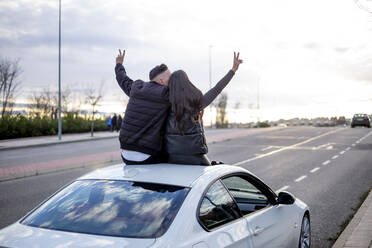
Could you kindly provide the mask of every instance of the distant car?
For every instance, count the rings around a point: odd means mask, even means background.
[[[229,165],[199,166],[176,165],[172,164],[134,165],[123,166],[119,164],[94,171],[74,181],[60,190],[33,210],[20,220],[0,231],[0,247],[10,247],[14,248],[29,247],[101,247],[109,248],[126,247],[175,247],[179,248],[226,247],[310,247],[311,234],[309,209],[307,205],[287,192],[280,192],[278,195],[257,177],[243,168]]]
[[[344,116],[340,116],[342,117],[339,117],[337,121],[337,125],[345,125],[346,124],[346,120]]]
[[[370,119],[368,115],[366,114],[355,114],[352,119],[351,123],[351,127],[353,128],[357,126],[364,126],[369,128],[371,127],[370,123]]]

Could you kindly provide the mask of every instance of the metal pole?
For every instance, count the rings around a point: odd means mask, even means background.
[[[212,87],[212,53],[211,55],[212,51],[212,45],[209,45],[209,84],[210,82],[209,87],[210,90]],[[212,110],[212,105],[210,105],[210,109],[211,127],[212,129],[213,125]]]
[[[59,51],[58,70],[58,81],[59,85],[58,100],[58,139],[61,140],[62,138],[62,128],[61,109],[61,0],[59,0]]]
[[[260,101],[259,96],[259,88],[261,76],[260,76],[257,82],[257,109],[261,108],[260,107],[260,104],[259,99]]]
[[[259,113],[260,105],[260,94],[259,89],[261,77],[260,75],[257,82],[257,119],[259,123],[260,119],[260,115]]]

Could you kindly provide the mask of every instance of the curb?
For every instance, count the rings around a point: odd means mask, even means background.
[[[82,142],[94,140],[101,140],[105,139],[118,138],[118,136],[107,136],[105,137],[90,137],[82,139],[70,140],[51,141],[49,142],[34,144],[22,145],[10,147],[1,147],[0,145],[0,151],[11,150],[23,148],[39,147],[53,145],[60,144],[64,144]]]
[[[370,207],[372,210],[372,191],[370,189],[369,194],[360,207],[350,222],[345,229],[338,238],[332,247],[332,248],[357,247],[363,247],[367,248],[371,246],[372,235],[369,237],[369,241],[366,241],[365,237],[368,238],[368,234],[365,234],[364,228],[358,228],[359,224],[366,218],[364,218],[367,211]],[[372,224],[370,220],[369,221],[371,224],[368,225],[368,230],[372,233]]]

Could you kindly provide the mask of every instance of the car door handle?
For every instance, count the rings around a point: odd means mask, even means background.
[[[253,233],[255,237],[256,236],[260,234],[260,233],[264,231],[264,228],[260,227],[261,226],[256,226]]]

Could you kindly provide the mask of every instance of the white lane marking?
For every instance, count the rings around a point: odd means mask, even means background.
[[[341,155],[345,153],[345,151],[341,151],[340,153]]]
[[[314,150],[316,150],[324,148],[328,149],[332,149],[333,146],[332,145],[336,143],[328,143],[326,144],[320,145],[316,147],[311,148]],[[331,148],[326,148],[326,147],[330,147]]]
[[[277,190],[276,189],[276,193],[278,193],[282,191],[286,190],[291,186],[285,185],[287,186],[284,186],[281,188]]]
[[[326,161],[321,164],[326,165],[328,164],[332,161],[329,160]]]
[[[268,146],[268,147],[261,149],[261,151],[264,151],[272,148],[272,146]]]
[[[336,155],[331,158],[334,159],[335,159],[339,157],[339,155]]]
[[[358,143],[356,144],[360,143],[360,140],[359,140],[355,142]]]
[[[256,160],[257,159],[258,159],[275,154],[289,149],[293,149],[293,148],[310,142],[317,139],[333,133],[338,132],[346,129],[341,128],[340,129],[336,129],[308,139],[308,140],[303,141],[293,145],[284,147],[277,150],[272,151],[255,157],[238,162],[232,165],[237,166]]]
[[[321,168],[317,167],[313,169],[309,172],[313,173],[319,170]]]
[[[355,143],[351,145],[354,147],[357,145]]]
[[[299,182],[306,178],[308,176],[304,175],[300,177],[295,180],[295,182]]]
[[[352,148],[350,147],[348,147],[344,150],[348,151]]]

